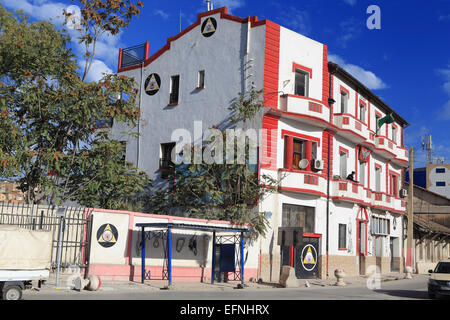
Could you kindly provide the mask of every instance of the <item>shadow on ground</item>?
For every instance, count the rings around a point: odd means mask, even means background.
[[[426,291],[412,290],[374,290],[375,292],[390,295],[390,296],[406,298],[413,299],[429,299]]]

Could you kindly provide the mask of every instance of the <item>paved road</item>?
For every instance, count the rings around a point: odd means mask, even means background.
[[[39,292],[25,291],[23,298],[27,300],[408,300],[427,299],[427,276],[416,275],[413,280],[398,280],[381,283],[381,288],[377,290],[371,290],[362,284],[340,287],[326,286],[328,287],[314,286],[307,288],[279,288],[261,289],[249,288],[241,289],[211,290],[205,289],[193,291],[187,291],[178,289],[170,290],[148,289],[141,286],[115,287],[105,285],[101,291],[93,292],[85,291],[79,292],[66,290],[44,289]]]

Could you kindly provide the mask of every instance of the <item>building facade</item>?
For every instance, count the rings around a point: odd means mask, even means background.
[[[414,181],[414,184],[427,189],[433,192],[441,195],[447,198],[450,198],[450,164],[438,163],[428,163],[426,167],[414,169],[414,173],[413,177]],[[407,173],[405,178],[408,183],[409,179],[408,174]]]
[[[17,189],[18,185],[16,182],[12,181],[0,181],[0,202],[5,203],[21,204],[25,203],[25,197],[23,193],[19,190]]]
[[[195,142],[202,140],[202,133],[213,125],[223,130],[229,126],[230,112],[229,108],[239,92],[245,93],[253,89],[263,89],[264,115],[251,123],[250,127],[261,133],[258,163],[259,175],[270,175],[279,181],[278,192],[270,195],[258,204],[261,211],[265,211],[270,222],[270,229],[266,237],[258,239],[258,277],[266,281],[278,281],[282,264],[295,267],[297,277],[302,278],[333,276],[335,268],[344,268],[348,275],[366,274],[370,268],[378,267],[383,272],[402,269],[403,263],[403,220],[406,210],[406,203],[401,191],[402,176],[408,164],[408,151],[404,147],[404,127],[409,124],[377,96],[339,66],[328,61],[327,46],[268,20],[260,20],[256,17],[241,18],[229,15],[225,7],[199,14],[196,22],[177,35],[168,39],[165,46],[149,56],[149,44],[120,50],[118,73],[135,78],[139,91],[140,122],[135,129],[142,135],[136,139],[121,135],[123,124],[115,123],[112,129],[116,136],[126,144],[126,159],[148,173],[159,184],[164,184],[164,168],[174,144],[173,132],[179,128],[191,132]],[[279,227],[303,227],[303,243],[296,246],[278,246]],[[394,122],[385,124],[377,131],[376,122],[388,115],[392,115]],[[354,171],[354,182],[345,178]]]

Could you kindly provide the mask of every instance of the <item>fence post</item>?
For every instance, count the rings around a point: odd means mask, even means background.
[[[56,282],[56,287],[58,287],[59,283],[59,277],[61,260],[62,242],[63,235],[64,231],[64,220],[66,208],[62,207],[63,208],[58,208],[56,215],[58,217],[60,217],[59,232],[58,239],[57,260]]]

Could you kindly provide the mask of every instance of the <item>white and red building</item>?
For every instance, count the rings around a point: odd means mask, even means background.
[[[298,277],[331,276],[336,268],[343,267],[348,275],[365,274],[370,266],[378,266],[383,273],[403,267],[403,221],[406,210],[405,200],[400,194],[403,171],[408,165],[408,152],[404,145],[404,127],[409,124],[377,96],[339,66],[328,61],[326,45],[313,40],[268,20],[260,20],[256,17],[240,18],[228,14],[224,7],[199,14],[196,22],[177,35],[168,39],[166,45],[150,56],[149,43],[139,48],[120,49],[118,73],[134,78],[138,85],[142,117],[136,129],[141,135],[139,139],[121,136],[121,124],[115,124],[112,131],[126,143],[126,158],[145,171],[157,182],[164,182],[162,175],[167,153],[176,141],[171,141],[172,132],[180,127],[194,133],[195,122],[202,121],[203,130],[215,125],[221,128],[230,116],[229,105],[239,92],[246,92],[252,88],[263,89],[264,104],[269,109],[254,128],[265,129],[258,164],[260,174],[267,174],[280,179],[279,190],[259,203],[260,210],[267,211],[271,226],[267,236],[258,240],[258,276],[267,281],[277,281],[281,265],[290,264],[296,268]],[[302,227],[304,244],[297,247],[281,247],[277,245],[278,227]],[[383,125],[377,135],[376,121],[390,113],[396,122]],[[356,182],[345,179],[353,170]],[[142,59],[134,59],[138,50],[142,50]]]

